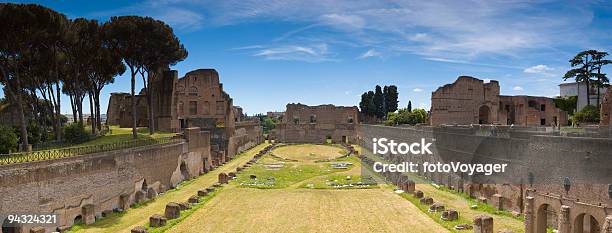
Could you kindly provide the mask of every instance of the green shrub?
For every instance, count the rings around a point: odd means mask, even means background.
[[[413,125],[421,123],[425,123],[427,116],[427,112],[423,109],[415,109],[411,112],[404,108],[405,109],[400,109],[397,113],[393,112],[388,113],[387,118],[385,124],[390,126],[394,125],[407,124]]]
[[[69,124],[64,127],[64,136],[66,141],[70,143],[79,143],[84,142],[89,140],[89,134],[81,123],[75,122],[76,123]]]
[[[8,151],[16,151],[18,144],[19,139],[13,128],[8,126],[0,125],[0,154],[5,154],[10,152]]]
[[[595,106],[590,105],[586,105],[582,110],[575,113],[572,119],[576,122],[581,122],[598,123],[600,119],[600,115],[599,108]]]

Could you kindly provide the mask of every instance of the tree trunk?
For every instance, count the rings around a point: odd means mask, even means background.
[[[59,84],[59,79],[56,84],[56,89],[57,89],[56,93],[57,97],[57,102],[55,106],[57,131],[56,133],[56,137],[58,141],[62,141],[63,139],[63,131],[61,123],[62,118],[61,117],[61,107],[60,103],[61,95],[61,90]]]
[[[71,92],[69,95],[70,98],[71,106],[73,114],[73,121],[74,123],[78,122],[77,119],[77,111],[75,102],[75,98],[73,94]]]
[[[23,109],[23,104],[21,96],[21,87],[19,77],[15,77],[16,83],[15,92],[11,87],[9,79],[8,73],[4,67],[0,65],[0,69],[2,73],[2,77],[4,77],[7,91],[16,102],[18,112],[18,116],[20,123],[20,132],[22,144],[21,145],[21,151],[29,151],[30,149],[27,135],[27,125]],[[14,73],[17,75],[17,72]]]
[[[82,104],[84,96],[83,94],[83,96],[79,96],[76,101],[76,106],[77,104],[79,122],[83,125],[86,125],[84,124],[83,115],[83,111]]]
[[[96,116],[95,115],[96,122],[96,127],[99,129],[97,130],[101,130],[101,121],[100,104],[99,100],[100,98],[100,91],[96,91],[95,95],[94,96],[94,103],[96,110],[95,108]]]
[[[136,72],[135,72],[133,67],[130,67],[131,71],[131,95],[132,115],[132,130],[133,138],[136,139],[137,137],[137,115],[136,111],[135,92],[135,80]]]
[[[94,109],[92,95],[91,93],[88,94],[89,98],[90,114],[90,119],[92,135],[96,136],[97,130],[95,116],[96,115],[94,111]]]

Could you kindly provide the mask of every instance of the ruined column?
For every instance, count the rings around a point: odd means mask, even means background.
[[[485,215],[478,215],[480,216],[476,216],[473,222],[474,226],[473,227],[474,231],[472,232],[477,233],[493,233],[493,219],[491,216]]]
[[[86,225],[93,224],[95,221],[95,212],[94,205],[92,204],[87,204],[82,207],[82,209],[83,223]]]
[[[601,233],[612,233],[612,215],[607,215],[609,216],[606,216],[604,223],[601,230]]]
[[[571,233],[570,211],[570,206],[562,205],[560,209],[559,217],[558,222],[558,233]]]
[[[534,214],[534,197],[530,196],[529,196],[525,198],[524,214],[525,216],[524,226],[525,224],[525,233],[534,233],[534,227],[535,223]]]

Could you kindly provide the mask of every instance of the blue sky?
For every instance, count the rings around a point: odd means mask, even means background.
[[[554,96],[559,94],[558,84],[562,82],[561,76],[569,69],[568,60],[581,50],[596,49],[610,52],[612,45],[612,3],[602,1],[461,1],[369,1],[335,0],[312,1],[246,0],[200,1],[195,0],[121,1],[117,0],[95,1],[60,0],[56,1],[33,1],[64,13],[70,18],[83,17],[104,21],[115,15],[144,15],[163,20],[171,25],[189,52],[189,57],[172,68],[179,70],[179,76],[197,68],[216,68],[225,89],[233,97],[235,105],[240,105],[250,114],[283,109],[287,103],[358,105],[361,93],[371,89],[377,84],[398,86],[400,94],[400,106],[405,106],[412,99],[413,106],[429,109],[431,93],[438,87],[453,82],[460,74],[500,81],[502,94]],[[110,92],[129,92],[129,77],[126,73],[104,89],[102,108],[105,112]],[[62,112],[71,112],[67,98],[63,98]]]

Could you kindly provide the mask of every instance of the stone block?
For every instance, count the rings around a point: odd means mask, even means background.
[[[229,172],[228,175],[229,179],[232,179],[236,177],[236,173],[232,172]]]
[[[184,210],[186,210],[191,209],[191,205],[189,203],[185,202],[180,202],[179,204],[178,202],[181,211]]]
[[[429,207],[429,211],[432,212],[441,212],[445,210],[445,205],[443,203],[437,202],[433,204]]]
[[[205,189],[207,190],[206,191],[209,193],[213,192],[215,189],[214,187],[209,187]]]
[[[481,202],[486,204],[487,202],[488,204],[487,199],[488,198],[481,196],[477,198],[479,199],[478,200]]]
[[[457,211],[452,209],[448,209],[448,210],[442,212],[441,219],[445,221],[453,221],[458,219],[459,217],[459,215]]]
[[[411,180],[403,180],[400,184],[400,189],[401,189],[406,193],[413,193],[415,190],[415,182]]]
[[[137,226],[139,227],[136,227],[132,229],[131,228],[131,233],[148,233],[148,232],[145,227],[141,226]]]
[[[152,199],[157,196],[157,191],[155,191],[155,189],[151,187],[150,186],[147,190],[147,193],[146,198],[148,199]]]
[[[229,180],[229,176],[225,173],[220,173],[218,176],[218,183],[223,184],[227,184]]]
[[[423,195],[424,195],[422,191],[418,190],[415,190],[413,194],[415,198],[419,198],[419,199],[423,197]]]
[[[121,194],[119,198],[119,208],[123,210],[125,210],[129,209],[131,203],[130,202],[130,195],[128,194]]]
[[[179,218],[180,216],[180,212],[181,208],[180,208],[179,204],[173,202],[166,204],[165,212],[164,216],[168,219],[172,219]]]
[[[199,197],[195,195],[193,196],[192,196],[188,199],[188,203],[193,203],[191,204],[199,203]]]
[[[504,209],[503,204],[504,198],[499,194],[495,194],[491,197],[490,201],[490,204],[494,207],[500,210],[502,210]]]
[[[92,204],[86,204],[81,208],[83,219],[83,223],[86,225],[93,224],[95,221],[95,206]]]
[[[36,227],[31,228],[29,232],[32,233],[45,233],[46,231],[46,229],[45,228],[40,226],[36,226]]]
[[[420,203],[425,205],[429,205],[433,204],[433,198],[429,197],[424,197],[420,199]]]
[[[71,228],[71,226],[63,225],[62,226],[58,226],[56,229],[57,232],[62,233],[68,232]]]
[[[168,220],[164,217],[158,214],[155,214],[149,218],[150,222],[150,226],[153,227],[161,227],[166,225],[167,221]]]
[[[208,193],[208,191],[206,190],[199,190],[197,193],[198,196],[203,197],[207,195]]]
[[[493,233],[493,219],[491,216],[485,215],[480,215],[475,217],[473,222],[474,226],[474,233]]]
[[[139,203],[145,200],[146,194],[143,190],[137,190],[134,195],[134,201],[135,203]]]

